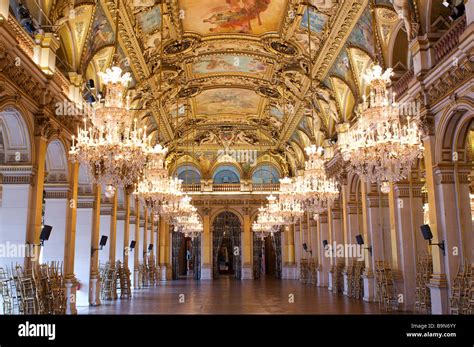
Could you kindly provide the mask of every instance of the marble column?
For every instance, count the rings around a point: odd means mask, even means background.
[[[364,289],[364,296],[363,300],[370,302],[375,300],[376,286],[373,265],[373,260],[375,256],[379,260],[381,256],[381,247],[380,236],[375,228],[380,228],[378,214],[378,200],[373,197],[369,198],[367,190],[368,183],[362,180],[361,185],[362,211],[362,216],[364,248],[372,247],[372,253],[367,250],[365,252],[365,267],[363,275],[362,274]]]
[[[451,174],[443,174],[442,170],[435,165],[435,136],[427,136],[424,140],[424,157],[426,172],[426,183],[428,195],[429,215],[429,224],[433,237],[433,243],[439,243],[446,240],[446,226],[452,227],[456,223],[451,209],[454,204],[453,194],[449,194],[454,184],[454,180]],[[449,266],[446,269],[444,256],[442,250],[435,245],[431,249],[433,264],[433,273],[429,284],[433,314],[448,314],[448,286],[447,275],[449,276],[451,272]],[[457,258],[452,259],[457,262]],[[456,233],[447,233],[451,235]],[[448,210],[443,209],[448,207]]]
[[[99,255],[98,251],[99,245],[100,223],[101,197],[101,184],[94,184],[94,201],[92,217],[91,240],[91,252],[90,265],[89,288],[89,306],[97,306],[101,304],[100,297],[100,284],[99,261]]]
[[[150,244],[152,248],[151,247],[150,254],[150,258],[152,261],[153,264],[154,262],[154,257],[155,249],[154,251],[155,245],[155,239],[154,230],[155,224],[153,210],[151,210],[150,215]],[[150,266],[152,265],[151,263]]]
[[[253,279],[252,254],[252,246],[253,248],[250,214],[250,208],[245,207],[243,210],[244,214],[244,221],[242,237],[242,251],[241,249],[242,257],[242,269],[241,278],[242,280],[247,279]]]
[[[136,290],[140,288],[139,273],[139,255],[140,227],[140,203],[138,197],[136,197],[135,200],[135,238],[134,261],[134,269],[133,286]]]
[[[211,208],[203,208],[203,230],[201,246],[201,279],[213,279],[212,262],[212,235],[210,225],[210,218]]]
[[[284,246],[282,252],[283,261],[282,272],[282,278],[287,279],[296,279],[298,278],[296,262],[295,261],[295,246],[294,242],[295,236],[294,224],[289,224],[291,225],[285,227],[285,230],[283,234],[283,241]]]
[[[415,232],[412,227],[413,226],[410,212],[413,207],[411,203],[410,195],[410,186],[408,182],[397,182],[399,183],[390,185],[389,199],[390,221],[390,233],[393,239],[392,241],[397,245],[397,252],[392,252],[392,270],[397,289],[398,305],[401,310],[413,309],[415,289],[415,274],[416,264],[414,244]],[[423,206],[417,206],[419,209]]]
[[[31,185],[32,187],[29,202],[28,227],[26,234],[26,244],[35,246],[35,252],[39,247],[40,242],[39,238],[42,226],[42,203],[44,186],[47,143],[47,139],[41,135],[36,135],[34,139],[35,154],[33,167],[34,175],[32,176]],[[37,258],[27,257],[25,259],[25,268],[28,268],[32,266],[32,262],[37,261]]]
[[[331,227],[330,225],[331,233],[331,241],[333,251],[332,254],[332,269],[331,278],[329,278],[329,281],[333,280],[332,276],[336,276],[338,268],[339,267],[341,272],[343,267],[340,265],[344,263],[345,255],[345,249],[343,228],[342,225],[341,212],[338,201],[335,202],[335,207],[331,209]],[[342,290],[342,288],[338,288],[337,291]]]
[[[167,274],[168,270],[168,253],[166,249],[168,246],[167,240],[169,232],[169,230],[168,223],[162,218],[160,218],[160,226],[159,224],[160,230],[160,272],[161,270],[160,277],[161,281],[166,281],[168,278]]]
[[[158,217],[160,218],[156,221],[156,228],[155,235],[156,239],[154,249],[155,249],[156,267],[157,277],[159,273],[160,275],[160,241],[159,243],[160,237],[160,224],[159,224],[162,217]]]
[[[331,264],[331,257],[329,252],[325,249],[323,245],[323,241],[325,240],[329,243],[328,213],[324,212],[319,214],[319,218],[318,222],[319,226],[319,238],[318,242],[321,256],[320,255],[320,260],[318,265],[317,276],[318,287],[328,287],[328,275],[330,268]]]
[[[130,245],[130,191],[129,189],[125,189],[125,193],[124,208],[125,212],[124,219],[124,228],[123,251],[123,265],[124,267],[128,267],[130,251],[129,243]]]
[[[112,204],[110,222],[109,245],[109,258],[108,260],[111,268],[115,268],[116,255],[117,237],[117,219],[118,197],[118,189],[114,195],[112,199]],[[117,294],[115,290],[114,290],[111,295],[112,300],[115,300],[117,298]]]
[[[334,238],[333,210],[330,206],[327,212],[328,223],[327,221],[327,236],[328,246],[330,251],[324,253],[329,257],[328,260],[329,266],[326,274],[328,281],[328,290],[332,291],[333,287],[333,278],[335,263],[335,258],[334,258],[336,251],[336,246]]]
[[[64,258],[64,279],[66,290],[65,294],[66,298],[66,314],[77,314],[76,305],[76,280],[74,272],[75,243],[76,229],[77,206],[78,200],[78,184],[79,162],[69,163],[69,174],[70,172],[68,198],[69,204],[66,213],[66,230]]]
[[[146,269],[147,264],[148,246],[148,209],[145,205],[144,214],[144,219],[143,246],[143,265]]]

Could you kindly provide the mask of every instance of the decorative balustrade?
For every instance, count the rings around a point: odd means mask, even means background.
[[[404,73],[393,85],[393,92],[395,92],[396,93],[397,99],[401,96],[407,91],[409,86],[409,82],[414,78],[414,71],[412,67],[411,69]]]
[[[197,183],[198,184],[182,184],[183,191],[188,192],[197,192],[201,191],[201,184]]]
[[[434,48],[436,60],[438,62],[451,52],[454,48],[458,45],[460,36],[464,31],[466,27],[466,18],[467,17],[463,16],[456,21],[443,36],[442,35],[434,45]]]
[[[236,183],[236,184],[231,183],[229,184],[213,184],[212,189],[213,191],[218,192],[237,192],[241,190],[241,185],[240,183]]]
[[[280,187],[281,186],[277,183],[268,183],[258,184],[253,183],[251,186],[251,190],[254,191],[278,191]]]
[[[202,182],[199,184],[182,184],[182,189],[186,192],[253,192],[263,192],[278,191],[280,186],[278,183],[265,183],[261,184],[249,183],[241,182],[243,183],[223,183],[219,184],[213,183],[206,183]]]

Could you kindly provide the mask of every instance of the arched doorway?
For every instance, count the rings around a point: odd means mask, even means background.
[[[234,213],[226,211],[219,214],[215,219],[213,223],[213,277],[214,279],[227,275],[233,276],[239,280],[241,277],[241,224],[239,219]]]
[[[201,260],[200,248],[201,242],[201,236],[193,239],[189,237],[185,237],[183,233],[174,231],[172,234],[172,276],[173,280],[179,279],[181,277],[191,277],[195,279],[200,279],[201,268],[200,264]]]
[[[254,280],[265,276],[270,276],[276,278],[281,278],[282,274],[282,262],[281,239],[281,230],[271,235],[264,238],[263,240],[255,234],[253,234],[253,270]]]

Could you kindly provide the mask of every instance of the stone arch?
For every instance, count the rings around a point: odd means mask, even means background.
[[[263,182],[266,183],[277,183],[279,182],[279,178],[283,177],[282,176],[281,172],[278,167],[276,167],[273,163],[267,162],[263,162],[259,163],[253,168],[252,169],[249,176],[254,184],[263,183],[258,181],[254,181],[254,174],[258,172],[259,170],[263,170],[264,168],[268,167],[274,170],[274,172],[271,172],[272,176],[277,179],[276,180],[275,182]]]
[[[212,251],[213,276],[214,280],[219,277],[219,253],[227,232],[229,232],[228,238],[230,239],[231,246],[231,250],[227,250],[228,255],[232,256],[232,267],[234,271],[234,275],[236,279],[241,279],[242,273],[242,232],[243,224],[237,213],[229,209],[229,210],[222,211],[214,216],[212,224],[212,240],[213,252]]]
[[[202,174],[201,171],[199,167],[192,163],[183,163],[176,167],[176,169],[173,175],[177,177],[182,180],[184,184],[190,183],[193,184],[199,184],[202,178]]]
[[[468,98],[460,98],[456,103],[445,109],[436,129],[436,135],[435,154],[435,162],[437,163],[453,161],[453,153],[457,152],[458,161],[465,162],[467,158],[465,147],[459,142],[465,140],[461,135],[465,132],[469,124],[474,118],[474,102]]]
[[[33,148],[32,147],[32,138],[30,128],[27,121],[19,109],[11,106],[6,106],[0,113],[0,135],[2,139],[1,143],[2,147],[0,150],[0,164],[30,164],[32,161]]]
[[[237,182],[228,182],[231,183],[238,183],[242,180],[243,176],[243,174],[242,170],[240,166],[233,163],[219,163],[219,164],[215,166],[212,175],[213,182],[216,178],[216,176],[220,173],[218,172],[222,172],[225,170],[219,171],[220,170],[227,167],[227,171],[228,171],[233,175],[232,178],[233,181],[237,180]],[[227,182],[222,182],[225,183]]]
[[[211,227],[214,223],[214,222],[218,215],[224,212],[230,212],[234,214],[238,217],[241,224],[243,227],[244,221],[242,213],[237,210],[233,208],[229,208],[225,207],[223,208],[221,208],[213,212],[210,217],[210,223]]]
[[[406,32],[402,29],[404,28],[403,21],[399,21],[399,22],[394,28],[394,33],[391,35],[388,48],[388,67],[392,67],[394,71],[394,78],[398,78],[411,68],[411,57],[409,57],[410,52],[408,47],[409,43],[408,38]]]
[[[48,144],[46,152],[46,164],[45,168],[47,173],[45,180],[49,183],[63,183],[68,182],[69,177],[68,176],[69,169],[68,166],[68,160],[66,148],[64,142],[59,138],[52,138]]]

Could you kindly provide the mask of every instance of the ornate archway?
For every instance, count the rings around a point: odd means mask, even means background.
[[[195,279],[201,279],[201,236],[194,239],[184,236],[184,234],[180,232],[172,232],[172,276],[173,280],[177,280],[181,276],[191,276]]]
[[[213,278],[216,279],[223,273],[233,274],[237,279],[241,279],[241,235],[242,227],[238,216],[232,212],[226,211],[216,216],[213,223]]]
[[[269,275],[275,278],[282,278],[282,260],[281,237],[281,231],[279,231],[270,236],[268,236],[263,240],[253,233],[253,276],[255,280],[265,275]]]

